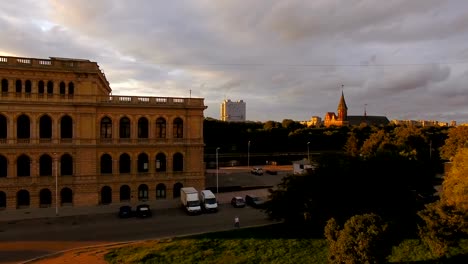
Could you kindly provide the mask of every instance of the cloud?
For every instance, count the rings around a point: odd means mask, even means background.
[[[219,104],[226,98],[247,101],[248,119],[257,120],[308,119],[313,115],[323,116],[326,112],[336,110],[342,83],[350,111],[361,115],[364,103],[372,113],[386,114],[391,118],[435,116],[456,118],[468,122],[467,110],[462,101],[466,98],[468,59],[466,44],[468,37],[468,3],[461,1],[416,0],[412,1],[397,0],[378,2],[367,0],[333,1],[328,0],[306,1],[295,0],[221,1],[202,0],[198,1],[145,1],[130,2],[122,0],[57,0],[43,1],[18,0],[5,3],[0,11],[0,27],[4,36],[0,45],[0,51],[17,56],[34,57],[47,57],[51,56],[85,58],[98,62],[109,80],[114,94],[164,96],[204,97],[207,105],[206,116],[219,117]]]

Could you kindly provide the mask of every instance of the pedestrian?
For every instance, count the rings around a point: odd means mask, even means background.
[[[237,228],[241,227],[240,226],[240,223],[239,218],[237,215],[234,220],[235,224],[233,225]]]

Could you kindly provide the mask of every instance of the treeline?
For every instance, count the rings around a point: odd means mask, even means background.
[[[204,126],[205,155],[211,155],[219,147],[222,153],[226,154],[247,153],[249,147],[250,153],[267,153],[306,152],[309,147],[309,152],[328,151],[346,151],[360,154],[361,147],[364,154],[375,149],[385,150],[394,143],[400,146],[407,145],[417,153],[418,158],[431,159],[435,161],[439,160],[439,150],[447,138],[448,128],[444,127],[403,127],[392,125],[381,127],[376,127],[364,125],[351,127],[312,127],[308,128],[298,122],[288,119],[278,122],[274,121],[260,122],[225,122],[213,119],[205,119]],[[407,152],[408,156],[416,153]]]
[[[444,258],[448,256],[452,247],[460,247],[460,242],[468,238],[468,127],[451,128],[447,131],[437,128],[393,127],[395,126],[377,128],[351,128],[345,144],[343,154],[322,155],[316,160],[317,168],[303,175],[289,175],[271,192],[266,211],[271,218],[284,220],[296,227],[302,225],[304,232],[318,230],[324,232],[329,244],[329,263],[384,263],[392,247],[402,240],[419,236],[433,256]],[[439,199],[433,187],[437,182],[435,164],[442,160],[452,161],[452,167],[445,174]],[[362,130],[371,132],[369,136],[363,136]]]

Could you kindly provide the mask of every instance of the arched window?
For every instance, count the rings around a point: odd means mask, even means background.
[[[20,80],[16,80],[16,93],[21,93],[22,91],[22,81]]]
[[[131,172],[131,163],[130,156],[127,154],[125,153],[121,155],[119,161],[119,173],[123,174],[127,174]]]
[[[162,172],[166,171],[166,157],[164,153],[158,153],[156,156],[156,162],[155,167],[157,172]]]
[[[177,198],[180,197],[180,191],[183,186],[182,183],[178,182],[179,183],[175,183],[173,187],[173,198]]]
[[[126,117],[124,117],[120,119],[120,121],[119,134],[120,138],[130,138],[130,127],[131,129],[130,123],[130,119]]]
[[[45,154],[41,156],[39,160],[39,175],[42,176],[52,176],[52,159],[49,155]]]
[[[173,122],[173,137],[176,138],[183,138],[183,120],[180,118],[175,118]]]
[[[65,154],[61,156],[60,163],[60,175],[63,176],[69,176],[73,175],[73,160],[72,156],[68,154]]]
[[[2,191],[0,191],[0,209],[5,209],[7,204],[7,200],[6,193]]]
[[[141,184],[138,188],[138,200],[141,201],[147,201],[148,199],[148,186],[145,184]]]
[[[149,171],[149,164],[148,155],[144,153],[142,153],[138,155],[138,172],[141,173],[145,173]]]
[[[100,164],[101,170],[101,174],[112,174],[112,158],[109,154],[105,154],[101,156]]]
[[[30,206],[30,195],[28,191],[26,190],[19,190],[17,194],[17,208],[26,208]]]
[[[73,193],[71,189],[66,187],[62,189],[60,193],[61,203],[61,205],[72,205],[73,203]]]
[[[38,94],[43,95],[45,92],[45,85],[44,80],[43,82],[42,80],[38,82]]]
[[[7,177],[8,173],[8,162],[7,158],[2,155],[0,155],[0,177]]]
[[[74,84],[73,82],[69,82],[68,87],[68,94],[69,96],[74,95]]]
[[[8,93],[8,80],[6,79],[2,79],[1,84],[2,93]]]
[[[148,138],[148,122],[147,118],[143,117],[138,120],[138,138]]]
[[[108,139],[112,138],[112,121],[109,117],[105,117],[101,119],[101,127],[100,131],[101,136],[100,137],[104,139],[104,138],[108,138]]]
[[[17,138],[20,139],[29,139],[30,137],[30,121],[29,117],[25,115],[22,115],[18,117],[17,122]]]
[[[166,197],[166,186],[163,184],[161,183],[156,186],[156,199],[165,199]]]
[[[183,155],[180,153],[175,153],[173,157],[173,171],[183,171]]]
[[[112,189],[108,186],[103,186],[101,190],[101,204],[108,204],[112,203]]]
[[[50,190],[48,189],[42,189],[39,194],[39,203],[40,207],[50,207],[52,203],[52,194]]]
[[[40,139],[51,139],[52,137],[52,120],[48,115],[44,115],[40,118],[39,125],[39,135]]]
[[[31,161],[29,157],[23,154],[24,155],[19,156],[17,160],[17,176],[20,177],[26,176],[30,176],[30,165]]]
[[[120,188],[120,202],[127,202],[131,200],[131,190],[129,186],[127,185],[122,185]]]
[[[166,120],[163,118],[158,118],[156,121],[156,138],[166,138]]]
[[[52,81],[48,81],[47,84],[47,93],[48,95],[52,95],[53,93],[54,85]]]
[[[30,80],[26,80],[25,85],[25,92],[29,94],[30,93],[32,92],[32,84]]]
[[[64,82],[62,82],[64,81],[60,82],[59,87],[59,91],[61,96],[64,96],[66,91],[66,86]]]
[[[61,139],[69,139],[73,138],[73,122],[71,117],[67,115],[66,115],[62,117],[60,121],[60,135]]]
[[[7,133],[8,129],[7,124],[7,119],[4,115],[0,114],[0,139],[6,139],[7,137]]]

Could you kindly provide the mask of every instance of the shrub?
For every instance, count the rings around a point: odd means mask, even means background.
[[[391,247],[386,245],[384,237],[387,226],[379,216],[375,214],[365,214],[361,215],[356,215],[347,220],[342,231],[334,218],[330,219],[325,228],[325,235],[329,245],[328,256],[329,264],[339,263],[351,264],[358,263],[384,263],[386,258],[390,254]]]
[[[449,206],[440,201],[438,202],[427,205],[426,208],[418,213],[424,222],[424,225],[419,225],[419,235],[421,239],[428,247],[434,256],[439,257],[446,255],[450,247],[456,247],[463,235],[467,233],[466,215],[458,210],[453,206]]]

